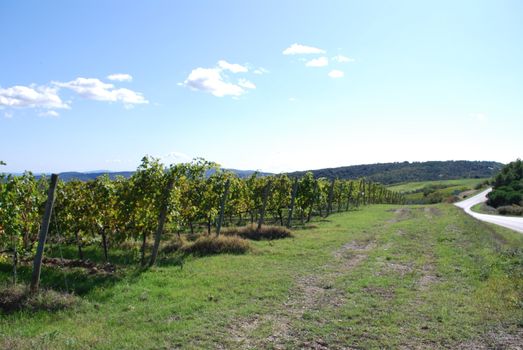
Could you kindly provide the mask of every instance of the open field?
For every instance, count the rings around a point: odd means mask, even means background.
[[[478,187],[489,179],[459,179],[457,180],[452,180],[430,181],[405,183],[391,186],[388,187],[389,190],[396,191],[404,194],[405,199],[407,203],[416,204],[432,204],[442,202],[450,202],[466,198],[479,192]]]
[[[69,276],[73,288],[87,279],[93,282],[83,285],[81,302],[74,309],[52,313],[26,312],[0,316],[0,348],[107,349],[122,348],[141,349],[164,348],[309,348],[313,349],[360,348],[457,348],[468,349],[515,346],[523,341],[523,235],[476,221],[452,206],[442,204],[434,206],[411,206],[375,205],[362,210],[339,214],[316,222],[307,229],[296,230],[294,239],[253,242],[255,250],[247,255],[224,255],[190,259],[182,265],[164,260],[161,266],[144,272],[127,270],[109,279],[84,276],[79,272]],[[4,281],[9,277],[9,265],[3,265],[1,271]],[[54,281],[44,279],[43,284],[58,283],[60,276]],[[21,271],[23,278],[27,278],[28,271]]]
[[[399,192],[406,193],[411,192],[422,189],[426,187],[433,186],[444,186],[448,187],[455,186],[464,186],[472,188],[477,185],[482,183],[489,179],[485,178],[481,178],[479,179],[465,179],[449,180],[433,181],[413,182],[398,184],[387,187],[388,189]]]

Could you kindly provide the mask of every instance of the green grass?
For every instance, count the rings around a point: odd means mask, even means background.
[[[432,181],[416,182],[412,182],[400,184],[389,186],[387,188],[394,191],[405,193],[411,192],[435,185],[442,185],[450,187],[453,186],[465,186],[473,189],[477,185],[482,183],[488,179],[484,178],[482,179],[466,179],[446,180]]]
[[[471,207],[471,210],[474,212],[482,214],[497,215],[499,215],[495,208],[489,206],[485,203],[479,203]]]
[[[82,302],[73,309],[53,313],[39,312],[22,312],[0,316],[0,348],[104,349],[211,348],[294,348],[320,346],[331,348],[351,347],[358,348],[454,348],[502,329],[506,333],[515,333],[523,324],[523,235],[476,221],[452,206],[443,204],[434,206],[373,206],[357,211],[333,215],[327,219],[316,222],[307,229],[296,230],[292,239],[250,242],[254,249],[246,255],[221,255],[188,259],[182,266],[164,260],[161,266],[145,271],[128,269],[109,279],[82,275],[79,271],[72,282],[82,285]],[[59,286],[64,276],[57,274],[56,279],[44,278],[44,285]],[[9,266],[1,266],[0,277],[8,279]]]
[[[421,182],[414,182],[395,185],[389,187],[387,189],[403,193],[407,203],[414,204],[430,204],[444,202],[452,202],[464,199],[479,192],[477,189],[478,186],[483,184],[487,179],[460,179],[456,180],[429,181]]]

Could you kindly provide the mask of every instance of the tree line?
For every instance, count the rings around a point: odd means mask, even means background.
[[[313,170],[311,171],[315,177],[324,177],[330,179],[353,179],[362,178],[388,185],[396,183],[459,179],[464,178],[489,178],[495,175],[503,166],[502,163],[489,161],[428,161],[426,162],[402,162],[359,165]],[[306,172],[297,172],[289,174],[292,176],[302,176]]]

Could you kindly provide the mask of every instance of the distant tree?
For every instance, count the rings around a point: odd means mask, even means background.
[[[493,184],[493,191],[488,196],[488,200],[487,204],[496,208],[500,206],[513,205],[523,205],[523,163],[519,158],[517,160],[508,164],[504,167],[501,170],[494,178],[492,182]]]

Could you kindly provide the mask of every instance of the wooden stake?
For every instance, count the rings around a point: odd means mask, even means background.
[[[39,239],[37,248],[34,260],[30,291],[33,294],[38,292],[39,288],[40,277],[41,271],[41,267],[43,256],[44,248],[49,228],[53,207],[55,199],[55,193],[57,185],[58,178],[58,174],[52,174],[51,177],[50,184],[48,192],[48,196],[46,204],[42,223],[39,234]]]
[[[295,201],[296,196],[298,187],[298,178],[295,178],[292,190],[291,197],[291,201],[288,215],[287,224],[286,226],[289,228],[291,227],[293,213],[294,209]]]
[[[155,235],[155,239],[153,248],[150,259],[149,266],[153,266],[155,264],[157,257],[160,243],[163,230],[167,215],[169,196],[173,188],[174,184],[174,178],[175,177],[171,176],[168,182],[167,186],[163,195],[158,221],[157,229]]]

